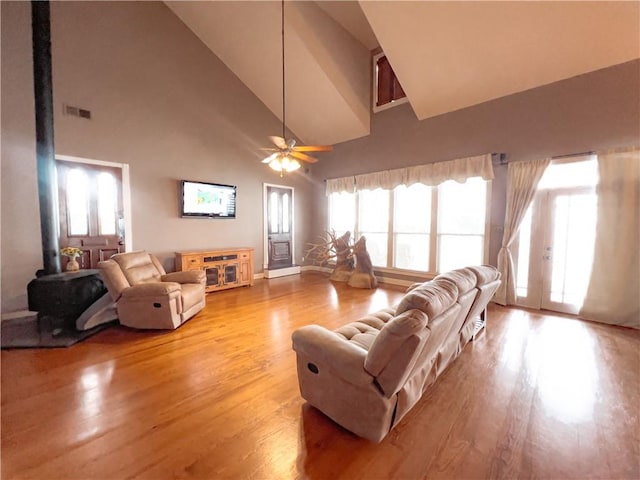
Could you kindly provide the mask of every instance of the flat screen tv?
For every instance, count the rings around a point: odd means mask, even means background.
[[[202,182],[181,180],[181,213],[182,217],[196,218],[227,218],[232,219],[236,217],[236,186]]]

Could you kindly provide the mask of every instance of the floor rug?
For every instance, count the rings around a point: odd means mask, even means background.
[[[4,320],[0,323],[0,346],[2,349],[19,348],[51,348],[68,347],[118,323],[119,322],[115,321],[99,325],[89,330],[82,331],[52,327],[50,323],[45,321],[38,322],[37,314],[24,317]]]

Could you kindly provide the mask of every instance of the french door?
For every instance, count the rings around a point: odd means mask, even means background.
[[[590,276],[592,264],[595,229],[597,197],[593,187],[573,187],[539,191],[521,224],[518,244],[515,250],[516,270],[517,304],[523,306],[572,314],[577,314],[582,305]]]

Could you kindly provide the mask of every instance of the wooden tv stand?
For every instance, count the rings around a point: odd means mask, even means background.
[[[253,285],[254,255],[254,248],[241,247],[210,250],[183,251],[175,253],[176,271],[194,270],[204,270],[207,278],[206,292]]]

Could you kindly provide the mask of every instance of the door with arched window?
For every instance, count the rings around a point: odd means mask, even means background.
[[[122,183],[122,170],[114,167],[63,161],[57,160],[59,216],[60,223],[59,234],[60,247],[79,247],[83,252],[78,261],[82,269],[96,268],[98,262],[107,259],[116,253],[124,251],[124,225]],[[63,271],[69,259],[62,256],[61,260]]]
[[[288,187],[271,186],[267,186],[266,190],[267,198],[267,220],[268,260],[267,265],[269,270],[292,267],[293,263],[293,189]]]

